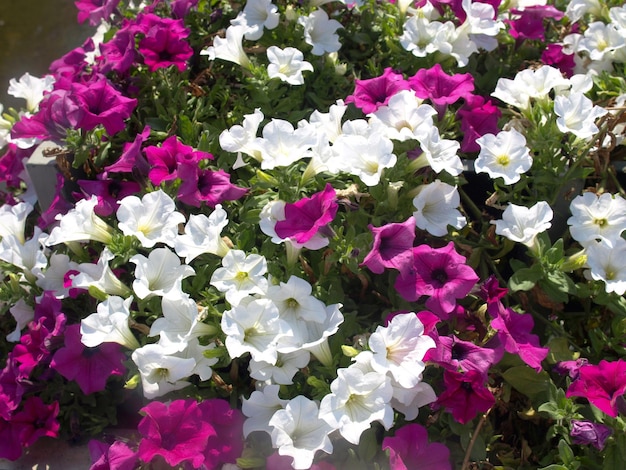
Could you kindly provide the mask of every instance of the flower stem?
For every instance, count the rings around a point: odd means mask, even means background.
[[[493,408],[493,406],[482,415],[475,429],[467,448],[462,465],[461,470],[469,470],[470,456],[474,445],[480,432]]]

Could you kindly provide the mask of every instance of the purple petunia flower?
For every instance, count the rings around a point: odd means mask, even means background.
[[[419,69],[416,74],[408,79],[409,84],[411,88],[419,98],[426,99],[430,99],[435,105],[444,105],[451,104],[462,98],[469,96],[474,89],[474,80],[471,74],[459,74],[449,75],[444,72],[440,64],[437,64],[429,69]]]
[[[120,181],[109,179],[104,180],[78,180],[77,182],[82,191],[81,198],[90,199],[92,195],[96,195],[99,203],[94,207],[94,211],[97,215],[105,217],[114,213],[118,208],[117,202],[127,196],[135,194],[141,190],[141,186],[136,181]]]
[[[361,266],[367,266],[370,271],[379,274],[383,273],[385,268],[395,269],[402,271],[404,266],[412,261],[413,256],[412,252],[413,244],[415,237],[415,219],[411,216],[405,223],[393,223],[387,224],[381,227],[368,226],[374,237],[372,248],[361,264]]]
[[[161,18],[152,14],[139,16],[138,26],[146,36],[139,41],[138,49],[150,71],[154,71],[160,68],[166,68],[172,65],[176,66],[181,73],[187,68],[187,61],[193,54],[193,50],[186,40],[189,34],[189,30],[184,27],[183,20],[179,19]]]
[[[50,366],[68,380],[73,380],[77,382],[83,392],[87,395],[105,389],[108,378],[113,375],[122,375],[126,369],[123,364],[126,357],[118,343],[103,343],[95,348],[88,348],[81,343],[80,324],[74,324],[67,327],[65,331],[65,346],[56,351],[52,359]]]
[[[552,18],[558,21],[564,17],[564,13],[551,5],[535,5],[526,7],[522,10],[515,9],[511,9],[511,13],[515,15],[519,15],[519,18],[512,20],[504,20],[510,27],[509,34],[518,41],[528,39],[545,41],[545,28],[542,21],[547,18]]]
[[[56,401],[50,404],[46,404],[37,396],[31,396],[23,402],[23,408],[11,418],[11,424],[23,447],[27,447],[31,445],[41,437],[46,436],[55,438],[59,436],[60,423],[56,419],[59,413],[59,403]]]
[[[439,336],[434,329],[430,336],[437,335],[433,338],[438,346],[429,350],[423,360],[435,362],[445,369],[454,370],[461,370],[466,372],[470,370],[475,370],[486,376],[489,369],[499,358],[496,350],[489,348],[484,348],[467,341],[460,340],[455,335],[445,336]]]
[[[276,233],[281,239],[291,238],[299,243],[304,244],[320,231],[324,229],[335,217],[338,207],[336,193],[333,187],[328,183],[324,190],[314,194],[308,198],[304,198],[294,203],[289,203],[285,205],[285,220],[278,221],[275,226]]]
[[[131,449],[123,442],[117,441],[110,445],[96,440],[91,440],[88,444],[92,464],[89,470],[135,470],[139,463],[137,453]]]
[[[473,370],[463,373],[446,370],[444,373],[444,391],[437,399],[436,404],[451,412],[455,420],[462,424],[469,422],[479,413],[486,412],[489,408],[495,404],[495,398],[485,385],[485,376],[479,372]]]
[[[615,418],[618,414],[618,407],[617,400],[625,394],[626,390],[626,361],[620,360],[611,362],[603,360],[597,365],[588,364],[583,366],[579,369],[579,375],[577,379],[573,381],[566,393],[566,397],[576,396],[585,398],[592,404],[608,415]]]
[[[120,2],[120,0],[76,0],[75,4],[79,11],[77,18],[79,23],[84,23],[88,18],[90,26],[97,26],[103,20],[110,21],[110,17]]]
[[[445,320],[456,305],[456,299],[465,297],[472,289],[479,278],[471,267],[465,264],[466,258],[455,252],[454,243],[452,242],[441,248],[433,248],[426,244],[413,248],[413,262],[407,265],[395,281],[395,288],[405,300],[412,302],[424,295],[429,296],[426,302],[426,307]]]
[[[170,6],[172,13],[172,17],[180,19],[184,19],[191,9],[197,6],[199,0],[172,0]]]
[[[144,415],[138,426],[138,431],[143,437],[139,444],[138,455],[143,462],[149,463],[158,455],[162,456],[169,465],[175,466],[184,462],[191,464],[194,468],[198,468],[204,463],[205,457],[204,453],[209,437],[217,435],[216,429],[203,418],[203,414],[196,401],[192,399],[183,400],[179,399],[166,404],[154,400],[139,411]]]
[[[390,470],[447,470],[452,468],[450,461],[450,453],[448,448],[444,444],[438,443],[430,443],[428,437],[428,433],[425,427],[418,424],[413,423],[404,426],[398,429],[393,437],[386,437],[383,439],[382,450],[389,449]]]
[[[591,444],[600,451],[603,450],[607,440],[613,433],[613,429],[610,427],[600,423],[596,423],[588,421],[577,420],[573,419],[570,424],[571,424],[570,436],[572,437],[572,444],[585,445]]]
[[[565,54],[563,45],[553,43],[547,45],[541,56],[541,61],[545,64],[558,68],[566,77],[570,78],[574,75],[575,63],[574,54]]]
[[[461,122],[461,130],[463,134],[463,138],[460,149],[463,152],[476,152],[480,150],[480,146],[475,140],[487,134],[492,134],[496,135],[499,131],[498,125],[498,121],[502,113],[499,108],[493,105],[492,101],[477,95],[469,95],[465,97],[466,103],[455,113]]]
[[[392,68],[388,67],[381,76],[364,80],[355,79],[355,90],[353,94],[346,97],[345,103],[352,103],[366,114],[374,112],[380,107],[388,104],[389,99],[394,95],[400,91],[409,89],[409,84],[404,78],[402,74],[394,72]]]
[[[179,141],[177,136],[170,136],[159,146],[149,146],[144,149],[148,162],[151,168],[148,175],[152,184],[158,185],[165,181],[170,181],[175,179],[179,176],[177,172],[180,164],[190,164],[197,167],[197,163],[205,159],[213,159],[212,155],[208,153],[194,150],[193,147],[186,145]]]
[[[111,40],[100,45],[101,56],[99,59],[100,69],[102,73],[107,73],[113,71],[119,74],[126,74],[132,66],[140,62],[141,57],[136,49],[135,39],[135,35],[139,32],[139,28],[136,23],[125,20],[122,27],[115,34]]]
[[[244,416],[240,410],[231,408],[227,400],[219,399],[208,399],[200,402],[198,406],[202,413],[203,420],[211,425],[220,432],[209,436],[206,448],[204,452],[205,456],[204,466],[207,470],[211,470],[221,468],[224,463],[235,463],[237,459],[241,456],[244,446],[243,428]]]
[[[230,182],[230,175],[223,170],[214,171],[209,169],[201,170],[196,165],[186,164],[179,164],[177,173],[181,181],[177,197],[182,202],[192,206],[199,207],[202,202],[206,203],[209,207],[213,207],[225,201],[237,200],[242,197],[247,193],[247,189],[238,187]]]
[[[151,130],[149,126],[145,126],[142,132],[137,134],[132,143],[125,143],[121,155],[117,161],[111,165],[105,167],[105,172],[116,173],[121,172],[132,173],[139,178],[147,177],[151,166],[141,152],[141,148],[144,142],[149,138]]]

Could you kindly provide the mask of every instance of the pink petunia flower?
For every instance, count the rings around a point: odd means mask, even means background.
[[[170,181],[178,178],[178,167],[182,164],[189,164],[197,167],[198,162],[207,159],[213,159],[212,155],[208,153],[194,150],[193,147],[186,145],[179,141],[178,136],[170,136],[159,146],[148,146],[143,150],[151,167],[148,175],[150,180],[153,185],[158,185],[165,181]]]
[[[23,448],[18,436],[12,423],[0,417],[0,458],[7,459],[11,461],[15,461],[21,457],[23,450]]]
[[[182,73],[187,67],[187,61],[193,54],[193,50],[186,40],[189,34],[189,30],[185,28],[182,19],[161,18],[155,15],[149,14],[141,17],[142,22],[145,30],[145,37],[139,41],[138,49],[150,71],[152,72],[160,68],[166,68],[173,65]]]
[[[573,381],[566,393],[566,397],[576,396],[585,398],[592,404],[608,415],[615,418],[618,414],[618,407],[617,400],[625,394],[626,390],[626,361],[621,359],[611,362],[602,359],[598,365],[594,365],[590,364],[582,366],[579,370],[579,375],[577,379]]]
[[[542,20],[548,18],[552,18],[558,21],[564,17],[564,13],[557,9],[551,5],[535,5],[526,7],[522,10],[515,9],[511,9],[511,13],[520,17],[512,20],[504,20],[510,27],[509,32],[511,36],[519,41],[528,39],[545,41],[545,28]]]
[[[219,468],[226,463],[235,463],[237,459],[241,456],[244,446],[243,428],[244,416],[240,410],[231,408],[228,401],[220,399],[209,399],[201,402],[199,406],[204,421],[209,423],[220,432],[209,436],[204,453],[205,457],[204,466],[207,470],[213,470]]]
[[[156,401],[150,403],[140,410],[144,415],[138,426],[138,431],[143,437],[139,445],[138,454],[140,459],[147,463],[151,461],[158,455],[162,456],[169,465],[175,466],[184,462],[190,464],[195,468],[199,468],[205,461],[204,453],[209,437],[217,435],[216,429],[203,418],[203,413],[195,400],[191,399],[186,400],[178,399],[166,404]]]
[[[131,449],[123,442],[117,441],[110,445],[96,440],[91,440],[88,444],[92,464],[89,470],[135,470],[139,464],[137,453]]]
[[[460,149],[463,152],[476,152],[480,150],[480,146],[475,140],[487,134],[492,134],[496,135],[499,131],[498,125],[498,121],[502,113],[499,108],[493,105],[492,101],[477,95],[469,95],[465,97],[466,103],[455,113],[461,122],[461,130],[463,134],[463,138]]]
[[[460,99],[469,96],[474,89],[474,80],[471,74],[459,74],[449,75],[444,72],[440,64],[437,64],[429,69],[419,69],[416,74],[408,79],[409,84],[411,88],[419,98],[425,99],[429,99],[436,105],[441,106],[454,103]]]
[[[284,206],[285,220],[277,221],[275,227],[275,231],[278,236],[283,239],[290,238],[299,243],[304,244],[319,232],[324,230],[329,223],[333,220],[336,214],[338,207],[336,194],[334,188],[328,183],[324,190],[314,194],[310,197],[302,199],[294,203],[289,203]]]
[[[46,404],[37,396],[32,396],[24,401],[22,410],[16,413],[11,420],[11,424],[23,447],[27,447],[31,445],[41,437],[46,436],[55,438],[59,436],[60,423],[56,420],[59,413],[59,403],[56,401],[50,404]]]
[[[558,68],[567,78],[571,78],[574,74],[575,64],[574,54],[566,54],[564,51],[564,46],[559,44],[552,43],[547,45],[541,56],[541,61],[545,64]]]
[[[146,177],[150,169],[150,165],[141,152],[141,148],[144,142],[149,138],[151,129],[146,125],[141,133],[137,134],[131,143],[127,142],[125,143],[121,154],[118,160],[112,164],[104,168],[107,173],[132,173],[138,177]]]
[[[378,77],[363,80],[355,79],[355,90],[353,94],[346,97],[345,103],[352,103],[366,114],[374,112],[380,107],[388,104],[389,99],[394,95],[400,91],[409,89],[409,85],[402,75],[395,72],[389,67],[385,69],[383,74]]]
[[[463,373],[445,370],[444,373],[444,391],[437,399],[436,405],[443,406],[447,411],[451,412],[455,420],[462,424],[469,422],[479,413],[485,412],[495,404],[495,398],[485,385],[485,376],[479,372],[473,370]]]
[[[188,164],[179,164],[177,173],[182,182],[178,191],[178,199],[182,202],[192,206],[199,207],[202,202],[206,203],[209,207],[213,207],[226,201],[236,200],[242,197],[247,193],[247,189],[236,186],[230,182],[230,175],[223,170],[199,169],[196,165]]]
[[[462,298],[469,294],[479,278],[471,267],[465,264],[466,258],[456,252],[453,243],[451,242],[443,248],[433,248],[426,244],[413,248],[413,262],[407,265],[395,281],[395,288],[405,300],[412,302],[424,295],[429,297],[426,302],[426,307],[443,319],[447,319],[449,314],[454,310],[457,298]]]
[[[387,224],[381,227],[368,226],[374,237],[372,248],[361,264],[361,266],[367,266],[369,270],[377,274],[383,273],[385,268],[395,269],[402,271],[404,266],[412,261],[413,256],[412,252],[413,244],[415,237],[415,219],[411,216],[405,223],[393,223]]]
[[[79,11],[77,18],[79,23],[83,23],[88,19],[91,26],[96,26],[100,24],[101,20],[110,21],[110,17],[117,7],[121,0],[76,0],[75,4]]]
[[[472,370],[477,371],[486,376],[489,369],[499,358],[497,352],[493,349],[478,346],[471,342],[461,340],[454,335],[444,336],[439,336],[434,329],[431,338],[435,335],[434,339],[437,347],[429,350],[423,360],[435,362],[445,369],[458,371],[459,369],[466,372]]]
[[[438,443],[430,443],[428,439],[428,433],[425,427],[415,423],[404,426],[398,429],[393,437],[386,437],[383,439],[382,450],[389,449],[389,458],[391,470],[445,470],[452,469],[449,450],[444,444]]]
[[[76,381],[86,395],[105,389],[108,378],[113,375],[122,375],[126,369],[122,363],[126,358],[119,344],[110,342],[103,343],[95,348],[88,348],[81,343],[80,324],[72,324],[65,329],[65,346],[56,351],[52,359],[50,366],[67,379]]]
[[[101,56],[99,60],[100,69],[102,73],[107,73],[113,71],[121,75],[125,74],[135,65],[141,61],[141,57],[136,49],[135,36],[139,30],[137,23],[125,20],[121,28],[115,34],[111,40],[100,45]]]
[[[92,195],[97,195],[98,203],[94,208],[94,212],[98,215],[104,217],[108,216],[117,211],[118,207],[117,202],[127,196],[136,194],[140,192],[141,186],[135,181],[119,181],[111,179],[104,179],[102,180],[78,180],[77,183],[82,191],[82,195],[84,199],[90,199]]]

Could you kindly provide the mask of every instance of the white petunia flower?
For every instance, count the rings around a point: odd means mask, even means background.
[[[133,351],[131,357],[137,366],[140,374],[144,396],[149,399],[153,399],[164,395],[172,391],[179,390],[188,386],[190,382],[183,380],[193,374],[196,363],[193,358],[184,358],[174,355],[173,351],[166,348],[158,344],[148,344]]]
[[[538,233],[542,233],[550,227],[553,216],[553,211],[546,201],[540,201],[530,208],[511,204],[504,210],[501,220],[490,221],[496,226],[496,233],[516,242],[522,243],[531,248]]]
[[[271,0],[250,0],[246,2],[245,6],[235,19],[231,21],[231,25],[240,25],[245,26],[245,38],[248,40],[257,40],[261,38],[265,28],[272,30],[278,26],[280,17],[277,6],[271,3]]]
[[[244,423],[243,428],[243,434],[246,438],[252,431],[264,431],[271,434],[273,428],[268,423],[275,412],[284,408],[289,401],[279,397],[280,385],[269,384],[271,385],[265,385],[259,390],[253,391],[248,399],[242,399],[242,412],[247,418]]]
[[[246,255],[244,251],[232,249],[222,258],[222,267],[215,270],[211,278],[210,283],[220,291],[226,294],[226,298],[231,305],[237,305],[245,296],[256,294],[264,294],[267,290],[267,280],[264,276],[267,271],[267,262],[264,256],[256,254],[252,254]]]
[[[433,125],[427,130],[419,136],[420,147],[424,153],[418,159],[423,157],[427,160],[430,167],[437,173],[444,171],[453,176],[457,176],[461,174],[463,170],[463,164],[457,153],[460,147],[460,143],[454,140],[446,139],[442,139],[437,126]]]
[[[448,226],[460,229],[466,225],[466,219],[457,209],[460,204],[460,197],[456,187],[440,181],[436,180],[429,184],[421,186],[418,193],[413,200],[413,204],[416,210],[413,214],[417,227],[430,233],[435,236],[445,236],[448,232]]]
[[[395,381],[403,387],[411,388],[417,385],[421,380],[421,375],[425,368],[423,360],[425,353],[430,349],[436,347],[433,338],[424,335],[424,326],[413,312],[394,316],[386,327],[378,326],[375,332],[369,337],[368,344],[373,354],[371,364],[374,370],[380,373],[390,373]]]
[[[312,54],[320,56],[326,53],[330,53],[338,51],[341,47],[336,30],[344,27],[337,21],[329,18],[326,12],[322,9],[318,9],[306,16],[302,16],[298,18],[298,24],[302,25],[304,29],[305,42],[313,47]]]
[[[524,136],[514,129],[507,131],[501,131],[497,135],[489,134],[484,135],[475,141],[481,146],[480,152],[474,163],[475,171],[479,173],[483,172],[488,173],[491,178],[495,178],[502,177],[505,184],[512,184],[520,180],[520,175],[526,172],[531,168],[533,160],[530,154],[530,150],[526,147],[526,140]]]
[[[25,241],[25,229],[26,219],[33,209],[33,206],[29,203],[25,202],[21,202],[14,205],[5,204],[0,207],[0,237],[4,238],[11,235],[15,236],[19,242],[23,244]]]
[[[227,336],[225,342],[229,355],[234,358],[239,357],[248,352],[255,361],[264,361],[270,364],[276,364],[278,343],[282,336],[286,335],[288,331],[288,325],[280,318],[278,310],[271,300],[263,298],[241,303],[230,310],[225,311],[222,316],[221,325],[223,331]]]
[[[19,342],[21,337],[21,332],[34,318],[34,308],[25,303],[24,299],[19,299],[15,304],[11,306],[9,310],[16,322],[15,330],[6,336],[6,340],[10,342]]]
[[[82,263],[75,268],[79,272],[72,278],[72,287],[77,288],[88,289],[92,286],[109,295],[116,295],[125,297],[131,294],[131,290],[124,284],[118,278],[109,267],[109,262],[115,258],[113,254],[106,246],[102,251],[97,263]]]
[[[97,305],[97,312],[81,320],[80,333],[81,331],[81,342],[88,347],[95,347],[104,342],[113,342],[118,343],[130,349],[135,349],[140,347],[139,343],[131,331],[129,326],[130,312],[130,305],[133,300],[132,296],[126,299],[116,296],[110,296],[103,302]]]
[[[246,25],[231,25],[226,30],[226,38],[216,36],[213,41],[213,45],[201,51],[199,55],[207,55],[210,60],[220,59],[236,63],[245,68],[249,68],[252,64],[243,48],[243,39],[247,29]]]
[[[61,243],[65,243],[73,241],[98,241],[108,245],[112,239],[113,229],[94,213],[94,208],[98,203],[98,199],[96,195],[92,195],[91,199],[83,199],[77,202],[75,206],[66,215],[56,215],[61,224],[52,230],[46,242],[46,246],[51,246]]]
[[[568,88],[570,85],[570,81],[563,77],[559,70],[550,66],[545,65],[535,70],[527,69],[517,73],[513,80],[504,78],[500,78],[497,83],[495,91],[491,95],[510,105],[522,110],[526,110],[529,108],[531,99],[540,100],[545,100],[549,99],[549,92],[554,89]]]
[[[208,217],[203,214],[191,214],[185,226],[184,234],[177,235],[174,241],[174,247],[177,254],[184,259],[187,264],[197,257],[206,253],[210,253],[222,257],[229,251],[229,248],[221,237],[221,232],[228,223],[227,213],[220,204],[216,204],[214,211]]]
[[[135,278],[132,287],[138,298],[143,299],[153,296],[168,296],[178,298],[183,295],[181,284],[183,279],[196,273],[193,268],[187,265],[181,265],[180,259],[171,251],[167,248],[158,248],[151,251],[147,258],[140,254],[135,255],[128,260],[136,265],[135,272]]]
[[[222,131],[219,137],[219,142],[222,149],[229,152],[238,153],[238,161],[241,160],[241,153],[248,155],[259,161],[262,161],[261,149],[259,143],[261,139],[257,137],[258,127],[263,120],[264,116],[260,109],[256,108],[253,114],[244,115],[244,119],[242,125],[236,125],[227,130]],[[234,166],[234,168],[245,165],[241,162]]]
[[[37,278],[36,284],[44,291],[52,291],[56,298],[64,298],[68,296],[71,285],[71,279],[67,279],[68,271],[76,271],[78,267],[78,263],[71,261],[68,255],[59,253],[54,253],[50,255],[48,267],[43,270],[32,270]]]
[[[393,425],[393,410],[389,404],[393,392],[389,377],[385,374],[374,372],[364,373],[360,368],[354,367],[337,369],[338,376],[331,384],[331,394],[325,395],[320,404],[319,416],[333,428],[338,430],[343,437],[352,444],[358,445],[362,433],[370,427],[372,422],[377,421],[381,422],[386,430]]]
[[[603,242],[590,243],[586,248],[587,264],[590,268],[587,274],[591,279],[604,282],[606,292],[616,294],[622,297],[626,292],[626,263],[623,262],[626,258],[626,239],[618,238],[611,247]]]
[[[397,157],[393,152],[393,142],[381,133],[373,132],[367,137],[360,135],[341,134],[336,140],[332,148],[338,168],[342,171],[359,177],[364,184],[368,186],[375,186],[379,183],[384,169],[394,167],[397,161]]]
[[[161,190],[145,194],[140,200],[137,196],[128,196],[121,200],[116,214],[119,222],[118,227],[126,236],[135,236],[141,243],[144,248],[150,248],[160,242],[172,247],[178,234],[178,225],[185,222],[184,215],[176,211],[175,203],[171,197]]]
[[[304,158],[309,157],[311,148],[316,144],[317,140],[316,136],[310,128],[294,128],[292,124],[288,121],[279,119],[273,119],[266,125],[265,125],[262,132],[263,138],[258,140],[258,146],[261,159],[261,169],[273,169],[277,167],[288,166]]]
[[[371,118],[379,121],[386,126],[386,134],[388,138],[402,142],[411,139],[419,139],[426,134],[433,125],[432,116],[437,114],[436,110],[431,106],[427,104],[422,104],[422,100],[416,97],[414,90],[401,90],[390,98],[387,105],[379,107],[376,111],[371,114]]]
[[[586,192],[570,201],[570,210],[572,215],[567,222],[570,226],[570,232],[573,238],[584,246],[590,244],[596,240],[602,241],[611,247],[620,237],[622,233],[626,228],[626,200],[619,195],[613,195],[606,193],[600,195],[590,192]]]
[[[581,93],[573,93],[568,96],[559,95],[555,97],[554,104],[554,111],[557,116],[557,126],[561,132],[565,133],[570,132],[579,138],[586,139],[596,134],[599,130],[595,123],[596,118],[606,115],[608,111],[600,106],[594,105],[592,101]]]
[[[332,428],[323,420],[318,417],[318,404],[299,394],[287,403],[284,409],[276,411],[270,420],[269,424],[273,428],[271,434],[273,447],[277,449],[280,455],[286,455],[293,458],[292,468],[297,469],[307,469],[311,467],[316,451],[321,450],[328,454],[332,453],[333,447],[328,435],[332,432]]]
[[[419,15],[413,15],[405,23],[403,27],[403,33],[400,37],[399,40],[404,49],[410,52],[417,57],[425,57],[438,51],[449,56],[452,51],[452,44],[449,42],[451,37],[454,33],[455,27],[453,23],[448,21],[444,23],[437,21],[431,21],[426,17]]]
[[[47,266],[48,262],[45,253],[46,240],[49,238],[47,234],[41,231],[40,227],[35,227],[33,235],[31,238],[22,243],[18,237],[12,235],[4,236],[0,242],[0,259],[23,270],[23,274],[28,278],[33,279]]]
[[[286,385],[293,384],[293,378],[299,370],[307,366],[310,360],[310,353],[305,350],[299,350],[289,353],[278,353],[276,364],[272,364],[262,361],[256,361],[252,358],[249,365],[250,376],[256,380],[269,382],[277,384]]]
[[[311,295],[312,287],[307,281],[296,276],[291,275],[287,283],[280,282],[280,285],[273,285],[268,288],[267,293],[267,297],[272,300],[278,308],[282,318],[288,321],[302,321],[324,323],[326,316],[326,307],[323,302]]]
[[[19,81],[13,77],[9,82],[8,94],[18,98],[22,98],[26,100],[26,108],[31,114],[37,111],[39,103],[43,100],[45,92],[52,92],[56,79],[51,75],[47,75],[42,78],[33,77],[28,72],[20,77]]]
[[[303,71],[314,71],[313,66],[308,62],[303,60],[304,57],[301,51],[293,47],[289,47],[282,49],[276,46],[270,46],[267,50],[267,54],[269,62],[267,69],[269,78],[278,78],[283,81],[292,85],[300,85],[304,84]]]

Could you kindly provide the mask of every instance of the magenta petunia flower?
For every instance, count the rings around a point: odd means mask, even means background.
[[[4,420],[9,421],[14,413],[20,405],[23,396],[31,383],[27,381],[21,380],[17,367],[18,365],[12,359],[10,354],[5,367],[0,373],[0,421]]]
[[[0,458],[6,459],[11,461],[15,461],[21,457],[23,450],[22,443],[21,443],[17,434],[15,428],[11,422],[4,419],[0,418]]]
[[[138,431],[143,437],[139,444],[138,455],[142,461],[148,463],[157,455],[162,456],[169,465],[175,466],[184,462],[191,464],[194,468],[198,468],[203,464],[205,459],[204,453],[209,437],[217,435],[216,429],[204,419],[203,414],[196,401],[192,399],[183,400],[179,399],[166,404],[156,401],[151,402],[139,411],[144,415],[138,426]]]
[[[89,470],[135,470],[139,464],[137,453],[131,449],[123,442],[117,441],[110,445],[96,440],[91,440],[88,444],[92,464]]]
[[[335,217],[338,207],[336,195],[334,188],[328,183],[324,190],[314,194],[310,197],[302,199],[294,203],[290,203],[286,204],[284,209],[285,219],[276,223],[275,228],[276,234],[283,239],[290,238],[301,244],[305,243],[321,230],[323,230]]]
[[[385,69],[383,74],[378,77],[363,80],[355,79],[355,90],[353,94],[346,97],[345,103],[352,103],[366,114],[373,113],[380,107],[388,104],[389,99],[394,95],[400,91],[409,89],[409,84],[404,78],[402,74],[394,72],[391,67]]]
[[[479,372],[474,370],[463,373],[446,370],[444,373],[444,391],[437,399],[436,404],[444,407],[447,411],[451,412],[455,420],[462,424],[469,422],[479,413],[485,412],[495,404],[495,398],[485,385],[485,376]]]
[[[625,394],[626,390],[626,361],[621,359],[611,362],[602,359],[598,365],[594,365],[590,364],[582,366],[579,370],[579,375],[577,379],[573,381],[566,393],[566,397],[576,396],[585,398],[592,404],[608,415],[615,418],[618,414],[618,409],[617,400]]]
[[[460,149],[463,152],[479,152],[480,146],[475,140],[487,134],[498,134],[499,130],[498,125],[498,121],[501,116],[501,112],[499,108],[494,105],[491,100],[487,100],[480,96],[476,95],[465,96],[466,103],[457,111],[456,116],[461,122],[461,130],[463,134],[463,138]]]
[[[79,23],[83,23],[88,19],[91,26],[96,26],[100,24],[101,20],[110,21],[110,17],[120,2],[120,0],[75,0],[75,4],[79,11],[77,17]]]
[[[160,146],[147,146],[144,151],[151,168],[148,175],[152,184],[158,185],[165,181],[170,181],[179,177],[178,172],[179,165],[184,164],[189,164],[197,167],[197,163],[205,159],[214,159],[211,154],[204,152],[195,150],[191,147],[180,142],[177,136],[170,136]]]
[[[105,171],[111,173],[132,173],[139,178],[146,177],[150,170],[150,165],[141,152],[141,148],[144,142],[149,138],[151,129],[146,125],[141,133],[137,134],[132,143],[126,142],[123,148],[122,153],[117,161],[111,165],[104,167]]]
[[[199,0],[172,0],[170,6],[172,13],[172,17],[180,19],[184,19],[191,9],[197,6]]]
[[[20,175],[24,169],[24,161],[32,154],[34,149],[19,149],[13,142],[6,145],[4,154],[0,158],[0,181],[4,182],[9,188],[19,188],[22,180]]]
[[[121,75],[125,74],[130,70],[132,66],[140,62],[141,57],[136,49],[135,36],[139,30],[138,26],[133,22],[125,20],[122,27],[115,34],[111,40],[101,44],[100,47],[101,56],[99,60],[100,69],[102,73],[107,73],[113,71]]]
[[[123,375],[126,369],[123,364],[126,357],[118,343],[103,343],[95,348],[88,348],[81,343],[80,324],[74,324],[67,327],[65,331],[65,346],[56,351],[52,359],[50,366],[68,380],[73,380],[77,382],[83,392],[87,395],[105,389],[108,378],[113,375]]]
[[[498,315],[492,320],[491,324],[492,328],[498,331],[498,335],[506,351],[510,353],[519,355],[525,363],[539,372],[541,372],[542,368],[541,361],[546,358],[550,348],[541,347],[538,336],[531,333],[534,325],[534,320],[530,314],[520,314],[509,308],[505,308],[500,302],[496,302],[499,307]],[[490,315],[494,315],[494,310],[488,307]]]
[[[554,371],[562,375],[566,374],[573,380],[577,379],[579,375],[581,367],[588,364],[588,359],[584,358],[579,358],[575,360],[562,361],[554,365]]]
[[[474,80],[471,74],[459,74],[449,75],[444,72],[440,64],[437,64],[429,69],[419,69],[416,74],[408,79],[409,84],[419,98],[426,99],[430,99],[435,105],[444,105],[451,104],[471,94],[474,89]]]
[[[547,45],[541,56],[541,61],[545,64],[558,68],[566,77],[570,78],[574,75],[575,63],[574,54],[565,54],[563,45],[551,43]]]
[[[11,424],[23,447],[27,447],[31,445],[41,437],[46,436],[55,438],[59,436],[60,423],[56,420],[59,412],[59,403],[45,404],[39,396],[31,396],[24,401],[22,410],[16,413],[11,420]]]
[[[185,164],[180,164],[177,171],[178,177],[182,181],[177,194],[179,201],[192,206],[199,207],[202,202],[206,203],[210,207],[214,207],[222,202],[236,200],[242,197],[247,193],[247,189],[236,186],[230,182],[230,175],[223,170],[216,171],[208,169],[203,170],[198,168],[197,165]]]
[[[361,266],[367,266],[369,270],[377,274],[383,273],[385,268],[395,269],[402,271],[404,266],[412,261],[413,256],[412,252],[413,244],[415,237],[415,219],[411,216],[405,223],[393,223],[387,224],[381,227],[368,226],[374,237],[372,248],[361,264]]]
[[[193,54],[193,50],[186,40],[189,34],[189,30],[185,29],[183,25],[183,21],[179,19],[163,18],[156,19],[150,18],[150,27],[145,33],[145,37],[139,42],[138,49],[150,71],[154,71],[160,68],[166,68],[172,65],[176,67],[182,73],[187,67],[187,61]],[[146,15],[142,18],[153,17],[156,15]]]
[[[198,406],[202,413],[203,420],[219,431],[219,432],[209,436],[204,454],[205,458],[204,465],[207,470],[211,470],[221,468],[224,463],[235,463],[237,459],[241,456],[244,446],[243,427],[244,417],[240,410],[231,408],[228,401],[220,399],[208,399],[201,402]]]
[[[445,336],[440,336],[436,335],[435,342],[438,346],[429,350],[423,360],[435,362],[442,367],[446,369],[458,371],[459,369],[466,372],[472,370],[477,371],[486,376],[491,365],[495,363],[498,358],[498,354],[494,349],[481,347],[467,341],[460,340],[455,335]]]
[[[570,421],[571,426],[570,435],[572,438],[572,443],[579,445],[592,445],[596,448],[601,451],[603,450],[607,440],[613,433],[613,429],[606,425],[589,421],[577,420],[574,419]]]
[[[386,437],[383,439],[382,450],[389,449],[389,460],[391,470],[445,470],[452,469],[449,450],[444,444],[438,443],[430,443],[428,437],[428,431],[422,426],[415,423],[411,423],[398,429],[393,437]]]
[[[141,190],[141,186],[136,181],[120,181],[109,179],[103,180],[78,180],[77,183],[82,191],[82,195],[84,199],[90,199],[92,195],[96,195],[98,202],[93,211],[98,215],[105,217],[110,215],[117,211],[118,207],[117,202],[127,196],[136,194]]]
[[[426,244],[413,248],[413,261],[400,273],[395,283],[395,288],[405,300],[412,302],[425,295],[429,297],[426,302],[426,307],[445,320],[456,305],[456,299],[466,297],[479,279],[473,269],[465,264],[466,258],[456,252],[452,241],[451,242],[443,248],[433,248]]]
[[[67,116],[69,120],[75,128],[89,131],[99,125],[103,126],[108,134],[112,136],[125,128],[125,120],[130,117],[137,104],[137,100],[125,97],[103,76],[87,83],[73,83],[71,90],[72,98],[79,107]]]
[[[564,13],[551,5],[536,5],[525,7],[523,10],[511,9],[511,13],[520,17],[513,20],[504,20],[510,27],[509,33],[514,38],[518,40],[545,40],[545,28],[542,20],[548,18],[552,18],[558,21],[564,17]]]

